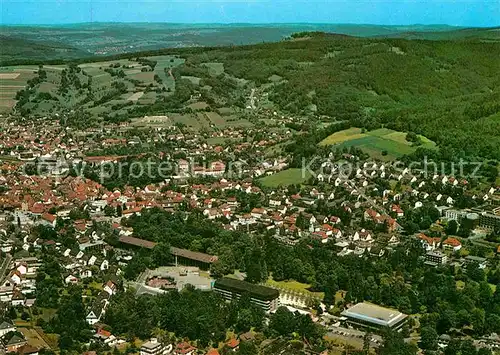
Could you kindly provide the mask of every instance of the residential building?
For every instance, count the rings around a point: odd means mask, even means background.
[[[12,324],[8,322],[4,321],[5,322],[0,323],[0,338],[2,338],[6,334],[10,332],[16,331],[16,327]]]
[[[450,237],[448,238],[442,242],[442,246],[444,250],[447,250],[455,252],[456,251],[460,250],[462,246],[461,242],[458,239]]]
[[[251,301],[255,304],[260,307],[266,312],[273,312],[280,306],[279,297],[279,291],[268,287],[253,284],[235,279],[223,278],[216,281],[214,285],[214,290],[227,300],[230,301],[234,298],[240,298],[242,294],[247,294],[251,297]]]
[[[479,215],[479,226],[484,228],[493,230],[497,228],[500,228],[500,215],[484,212]]]
[[[487,259],[482,257],[474,256],[473,256],[470,255],[465,257],[465,261],[466,265],[473,264],[477,264],[478,268],[483,269],[485,269],[487,265]]]
[[[442,265],[447,263],[448,259],[447,255],[439,251],[429,251],[425,256],[426,263],[433,266]]]
[[[152,338],[151,340],[143,344],[140,349],[140,355],[160,355],[169,354],[172,350],[172,345],[170,345],[166,346],[159,342],[156,338]]]

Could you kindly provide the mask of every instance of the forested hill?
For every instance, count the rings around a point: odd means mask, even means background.
[[[66,44],[48,41],[47,40],[38,42],[22,37],[0,35],[0,62],[6,64],[27,61],[36,61],[40,62],[45,60],[70,59],[80,58],[89,56],[89,54],[81,50]]]
[[[173,73],[179,77],[201,77],[204,83],[214,89],[211,95],[227,95],[240,98],[244,101],[250,96],[250,86],[262,88],[276,108],[296,114],[328,115],[334,120],[350,121],[350,125],[372,129],[383,126],[394,130],[421,134],[436,142],[445,157],[484,157],[500,160],[500,42],[473,39],[446,41],[413,40],[389,38],[363,38],[314,32],[303,32],[279,42],[253,45],[204,48],[170,48],[117,55],[113,57],[95,57],[79,59],[78,63],[164,55],[174,55],[180,60]],[[173,97],[160,96],[145,107],[137,103],[128,103],[119,118],[126,119],[142,114],[153,114],[181,108],[198,89],[177,80]],[[38,94],[39,82],[31,80],[30,88],[17,98],[19,108],[28,102],[41,106],[48,101],[70,101]],[[223,72],[214,76],[208,74],[208,70],[203,63],[224,63]],[[235,85],[235,77],[249,80],[248,84]],[[102,106],[107,101],[93,100],[92,107]],[[217,100],[211,100],[213,109],[217,108]],[[114,76],[114,81],[123,80]]]
[[[424,135],[435,141],[451,155],[462,154],[500,158],[500,43],[476,41],[434,41],[391,39],[369,39],[314,33],[309,36],[305,33],[299,38],[278,43],[216,49],[189,56],[186,66],[203,62],[224,62],[226,72],[234,76],[251,80],[259,84],[268,83],[272,75],[283,77],[283,82],[275,87],[269,97],[283,109],[293,112],[306,112],[312,103],[317,106],[317,113],[328,115],[342,120],[350,119],[368,128],[375,128],[383,124],[387,127],[402,131],[413,131]]]

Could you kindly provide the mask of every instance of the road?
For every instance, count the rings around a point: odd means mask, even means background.
[[[362,187],[358,187],[349,181],[346,181],[346,182],[349,186],[357,191],[361,197],[365,199],[371,206],[374,209],[379,212],[384,212],[385,210],[383,207],[378,205],[375,200],[367,196],[366,195],[364,190]]]
[[[12,257],[10,254],[6,254],[6,258],[3,261],[1,266],[0,267],[0,284],[3,284],[4,280],[5,280],[6,274],[8,271],[8,266],[9,266],[12,259]]]
[[[252,88],[251,90],[250,101],[250,105],[252,109],[256,109],[255,100],[255,90],[256,92],[255,88]]]

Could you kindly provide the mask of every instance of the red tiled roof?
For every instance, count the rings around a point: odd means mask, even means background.
[[[47,213],[43,213],[41,217],[42,219],[52,223],[53,222],[55,221],[57,217],[54,215]]]
[[[227,343],[226,341],[227,346],[231,348],[236,348],[239,344],[240,343],[239,340],[235,339],[236,338],[231,338]]]
[[[443,244],[449,245],[455,247],[460,246],[461,244],[461,242],[455,238],[450,237],[443,241]]]

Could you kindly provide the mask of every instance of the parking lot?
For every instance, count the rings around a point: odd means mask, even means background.
[[[332,339],[336,339],[354,346],[361,347],[363,346],[365,332],[359,330],[346,328],[342,327],[329,326],[327,336]],[[378,347],[382,343],[382,339],[379,335],[371,334],[371,347]]]

